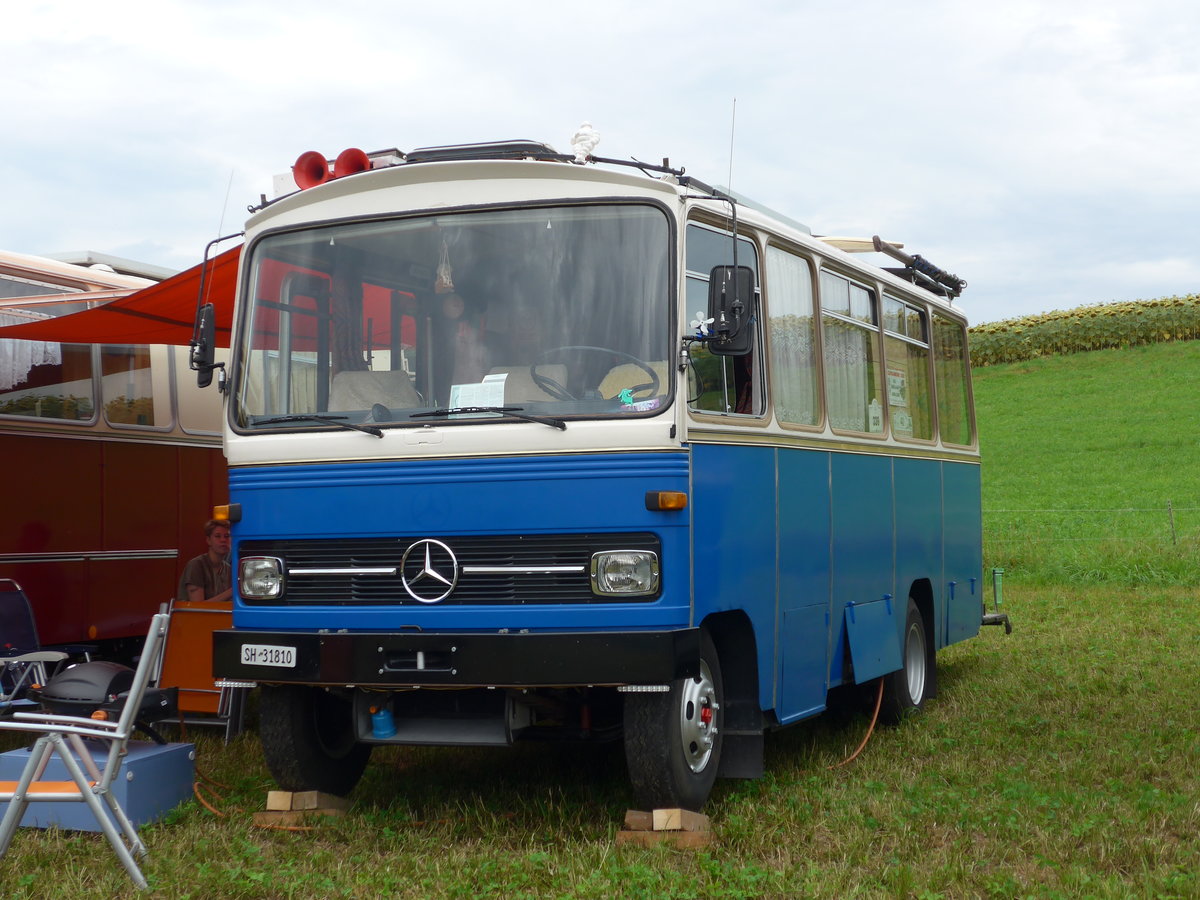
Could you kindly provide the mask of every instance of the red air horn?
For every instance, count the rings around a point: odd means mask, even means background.
[[[316,151],[307,151],[300,155],[293,167],[293,173],[295,181],[299,188],[303,190],[321,184],[330,179],[331,175],[328,163],[324,155]]]
[[[340,177],[368,170],[372,167],[371,160],[365,152],[357,148],[350,148],[341,152],[334,162],[333,171],[334,177]]]
[[[308,151],[300,155],[293,167],[294,179],[299,188],[303,190],[319,185],[331,179],[366,171],[372,168],[371,158],[359,148],[349,148],[340,153],[331,167],[324,155],[316,151]]]

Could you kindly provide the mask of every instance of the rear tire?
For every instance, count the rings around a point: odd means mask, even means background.
[[[902,640],[902,668],[884,677],[884,693],[880,714],[881,719],[888,724],[898,724],[901,720],[922,708],[933,680],[931,656],[928,651],[927,636],[924,620],[914,600],[910,597],[907,605],[906,622]]]
[[[624,722],[626,762],[637,805],[641,809],[680,808],[699,811],[707,800],[716,777],[722,749],[724,721],[723,685],[719,661],[711,637],[701,632],[700,676],[673,681],[668,692],[625,694]]]
[[[316,790],[340,796],[346,796],[359,781],[369,760],[372,746],[358,742],[354,732],[351,702],[323,689],[300,685],[264,686],[260,700],[260,736],[267,765],[280,788],[290,791]]]

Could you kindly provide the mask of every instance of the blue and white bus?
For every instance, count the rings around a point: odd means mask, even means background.
[[[342,155],[333,169],[319,153],[300,158],[297,190],[257,209],[247,226],[226,395],[225,438],[237,573],[234,627],[215,636],[214,674],[262,686],[260,731],[267,762],[281,788],[349,793],[377,744],[500,745],[530,739],[624,740],[636,805],[700,809],[717,778],[761,775],[765,731],[821,713],[835,688],[883,680],[884,713],[895,720],[936,693],[935,651],[978,633],[982,613],[980,481],[964,317],[950,302],[964,282],[877,239],[873,245],[906,263],[892,270],[866,264],[849,241],[815,238],[805,226],[664,166],[571,157],[531,141]],[[192,362],[211,378],[203,314]]]

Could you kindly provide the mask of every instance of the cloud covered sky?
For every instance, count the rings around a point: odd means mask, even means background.
[[[0,249],[37,254],[91,250],[175,268],[196,264],[212,236],[240,230],[245,211],[304,150],[383,149],[521,137],[545,141],[565,151],[578,123],[588,119],[602,135],[598,155],[670,162],[711,183],[729,182],[732,144],[732,187],[824,233],[894,239],[971,282],[960,303],[974,323],[1093,303],[1200,291],[1196,220],[1200,206],[1200,7],[1162,0],[1007,0],[1003,3],[753,0],[738,3],[611,0],[603,4],[445,0],[437,4],[310,0],[127,0],[114,4],[34,1],[7,8],[0,38],[0,81],[5,88],[0,176]]]

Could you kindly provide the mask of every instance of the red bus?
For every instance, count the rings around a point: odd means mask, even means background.
[[[0,576],[15,579],[31,599],[43,645],[90,642],[115,655],[138,643],[151,615],[174,594],[185,561],[204,550],[202,524],[227,494],[226,468],[220,447],[220,402],[214,392],[201,393],[188,373],[187,347],[126,344],[74,344],[3,338],[0,330],[0,453],[6,473],[0,531]],[[0,327],[57,318],[122,297],[155,283],[105,268],[71,265],[48,259],[0,252]]]

